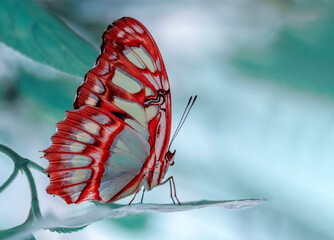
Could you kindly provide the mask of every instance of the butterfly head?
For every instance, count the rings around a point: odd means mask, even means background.
[[[176,151],[175,149],[173,153],[169,151],[166,153],[165,158],[167,162],[168,165],[170,166],[174,165],[174,159]]]

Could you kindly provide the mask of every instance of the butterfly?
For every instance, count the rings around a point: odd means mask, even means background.
[[[170,87],[166,70],[161,54],[153,38],[146,28],[138,21],[129,17],[124,17],[110,24],[102,35],[101,51],[94,66],[85,76],[82,85],[78,88],[74,103],[74,110],[67,111],[65,119],[57,124],[57,132],[51,137],[52,145],[44,151],[44,156],[50,163],[46,170],[50,178],[50,184],[47,188],[47,193],[60,196],[69,204],[90,200],[94,200],[104,203],[114,202],[135,193],[131,203],[142,186],[147,190],[168,182],[170,183],[172,200],[172,182],[174,187],[174,195],[180,205],[176,195],[174,181],[172,176],[162,181],[169,167],[174,164],[175,151],[171,153],[169,143],[171,128],[171,102]]]

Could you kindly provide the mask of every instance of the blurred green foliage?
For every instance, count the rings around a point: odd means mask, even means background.
[[[35,107],[39,112],[51,114],[57,117],[63,117],[66,110],[73,108],[72,105],[79,83],[70,78],[44,79],[32,74],[28,73],[24,71],[21,71],[17,79],[17,91],[20,93],[20,97],[24,99],[29,99],[30,101]]]
[[[277,83],[300,90],[305,90],[316,94],[334,97],[334,82],[332,81],[334,74],[334,57],[333,53],[334,49],[334,17],[331,11],[324,11],[318,19],[308,24],[298,27],[287,27],[283,28],[278,35],[277,39],[263,49],[244,49],[238,52],[234,57],[232,61],[237,68],[250,76],[259,79],[271,80]]]
[[[13,0],[9,1],[3,0],[0,3],[0,41],[11,47],[34,60],[71,74],[83,77],[87,70],[91,68],[97,56],[97,51],[93,47],[74,32],[46,11],[32,0]]]
[[[79,86],[79,82],[75,81],[70,77],[62,77],[54,78],[54,77],[46,79],[35,74],[27,72],[23,69],[20,69],[12,81],[5,81],[0,89],[0,103],[9,106],[13,107],[21,103],[28,104],[30,109],[30,113],[36,116],[36,114],[43,115],[47,114],[50,117],[58,119],[63,118],[65,111],[72,108],[72,104],[75,96],[76,90]]]

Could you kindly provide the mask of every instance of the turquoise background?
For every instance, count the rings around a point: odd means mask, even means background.
[[[174,176],[180,202],[204,199],[268,198],[268,202],[251,209],[239,210],[206,209],[172,214],[142,214],[115,220],[104,220],[76,233],[61,235],[40,230],[35,235],[37,239],[197,239],[262,240],[334,239],[333,223],[334,219],[334,147],[334,27],[334,2],[322,0],[280,0],[164,1],[135,1],[41,0],[37,2],[30,0],[0,0],[0,101],[0,142],[9,146],[22,155],[46,167],[47,162],[39,151],[48,147],[57,122],[64,118],[66,110],[71,108],[76,89],[81,82],[85,73],[92,67],[97,56],[102,34],[107,25],[122,16],[131,16],[142,22],[154,37],[162,53],[170,80],[173,105],[173,131],[176,126],[189,97],[198,94],[198,100],[173,145],[177,150],[175,164],[167,173]],[[22,175],[0,195],[0,230],[17,225],[25,219],[29,209],[29,191],[26,178]],[[60,217],[69,212],[82,211],[86,205],[69,206],[60,198],[47,195],[45,191],[49,179],[34,171],[43,214],[52,213]],[[168,185],[156,188],[145,195],[145,202],[170,203]],[[1,155],[0,184],[4,182],[13,168],[11,161]]]

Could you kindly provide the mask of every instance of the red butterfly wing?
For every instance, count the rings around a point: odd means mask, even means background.
[[[123,18],[116,21],[106,29],[102,37],[101,54],[97,59],[94,67],[86,74],[83,84],[79,87],[74,104],[75,110],[68,111],[65,120],[58,123],[56,133],[52,138],[52,145],[45,152],[45,157],[49,160],[50,164],[46,171],[50,174],[51,183],[47,189],[48,193],[62,196],[69,203],[76,203],[87,200],[97,200],[103,202],[111,202],[129,195],[137,191],[141,185],[143,178],[148,171],[153,171],[156,165],[163,162],[169,141],[171,124],[171,103],[168,78],[162,58],[156,44],[147,29],[135,19],[129,18]]]

